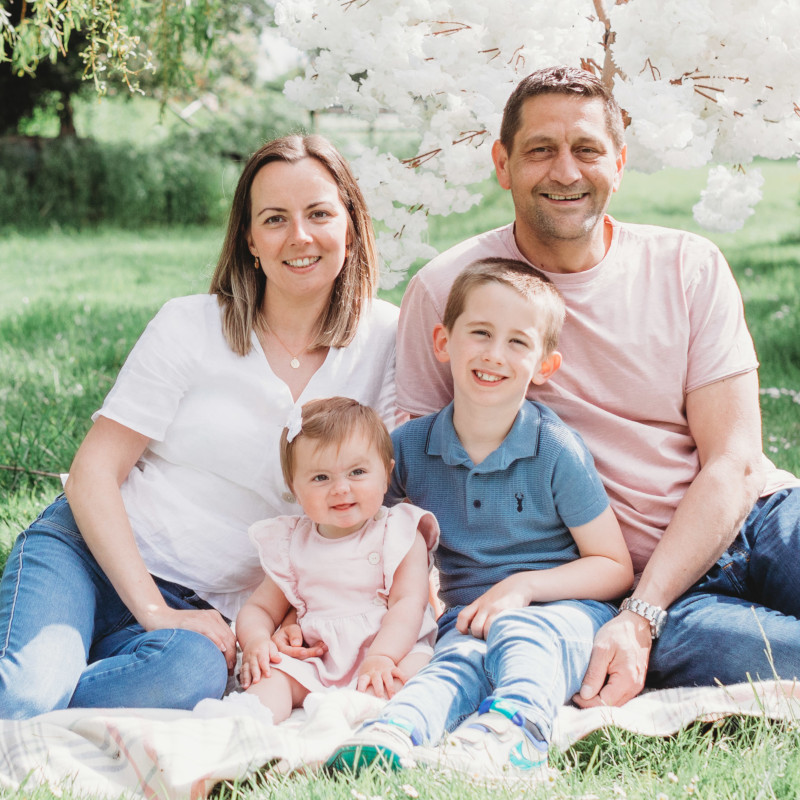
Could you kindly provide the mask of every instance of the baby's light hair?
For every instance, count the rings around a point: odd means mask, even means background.
[[[566,314],[564,299],[558,289],[546,275],[534,267],[519,260],[503,258],[484,258],[471,263],[457,276],[450,289],[443,318],[443,326],[450,332],[457,319],[463,313],[470,291],[489,283],[498,283],[512,289],[530,302],[542,334],[544,351],[544,356],[548,356],[556,348]]]
[[[316,442],[316,447],[341,446],[347,438],[358,432],[364,433],[370,445],[376,448],[387,472],[387,478],[391,471],[393,458],[393,447],[390,435],[384,423],[375,411],[353,399],[344,397],[333,397],[309,401],[302,406],[302,424],[300,432],[288,442],[288,428],[284,428],[280,440],[280,461],[284,479],[287,485],[292,491],[295,466],[295,453],[296,443],[303,438]]]

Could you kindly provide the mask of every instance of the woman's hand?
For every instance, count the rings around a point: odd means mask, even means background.
[[[296,623],[284,624],[272,635],[272,640],[280,653],[302,660],[314,657],[322,657],[327,651],[327,645],[321,641],[311,645],[305,645],[300,625]]]
[[[220,613],[212,609],[174,609],[167,606],[157,608],[149,607],[145,610],[144,618],[140,622],[147,631],[173,628],[178,629],[191,630],[201,634],[212,640],[224,655],[229,670],[234,669],[236,658],[236,641],[234,633]]]
[[[276,646],[269,636],[265,636],[250,642],[243,652],[241,669],[239,678],[242,687],[246,689],[255,683],[259,682],[262,677],[267,678],[271,675],[270,663],[279,663],[281,658]]]
[[[393,697],[395,693],[395,679],[400,680],[396,665],[390,657],[381,655],[366,656],[359,669],[356,690],[371,693],[380,698],[384,699]]]

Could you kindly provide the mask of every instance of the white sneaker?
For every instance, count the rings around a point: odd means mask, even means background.
[[[547,743],[534,738],[525,727],[525,719],[514,705],[502,699],[487,699],[481,706],[478,713],[467,719],[436,748],[425,747],[415,748],[414,756],[418,763],[441,769],[446,769],[465,774],[474,779],[502,780],[521,779],[527,782],[548,782],[552,779],[547,764]]]
[[[325,765],[328,770],[340,772],[356,773],[365,768],[375,764],[394,770],[415,766],[412,754],[417,743],[413,728],[402,721],[391,720],[367,722],[351,737],[338,747],[327,761]]]

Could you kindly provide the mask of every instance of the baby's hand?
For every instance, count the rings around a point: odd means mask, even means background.
[[[281,657],[276,646],[268,636],[251,643],[243,650],[242,659],[242,664],[239,677],[242,687],[246,689],[253,684],[259,682],[262,677],[270,677],[270,664],[280,662]]]
[[[279,652],[301,660],[313,657],[321,657],[327,651],[327,647],[322,641],[305,647],[300,626],[296,622],[280,627],[273,635],[272,640]]]
[[[392,659],[387,656],[374,655],[366,657],[358,671],[359,676],[356,687],[358,691],[371,693],[380,698],[384,699],[393,697],[395,693],[395,679],[399,677],[397,667]]]

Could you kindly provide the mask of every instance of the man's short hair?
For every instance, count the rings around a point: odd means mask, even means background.
[[[563,66],[557,66],[538,70],[524,78],[517,86],[506,103],[501,124],[500,140],[509,156],[512,150],[514,139],[520,127],[522,108],[526,100],[532,97],[549,94],[558,94],[588,98],[598,98],[603,102],[608,132],[618,154],[624,145],[624,123],[621,109],[608,88],[593,74],[584,70]]]
[[[541,331],[545,356],[549,355],[557,346],[559,336],[566,316],[565,303],[561,293],[548,277],[534,267],[519,260],[503,258],[484,258],[471,263],[457,276],[449,292],[443,318],[443,326],[450,332],[457,319],[463,312],[470,292],[483,285],[497,283],[508,287],[530,302],[537,318],[537,328]]]

